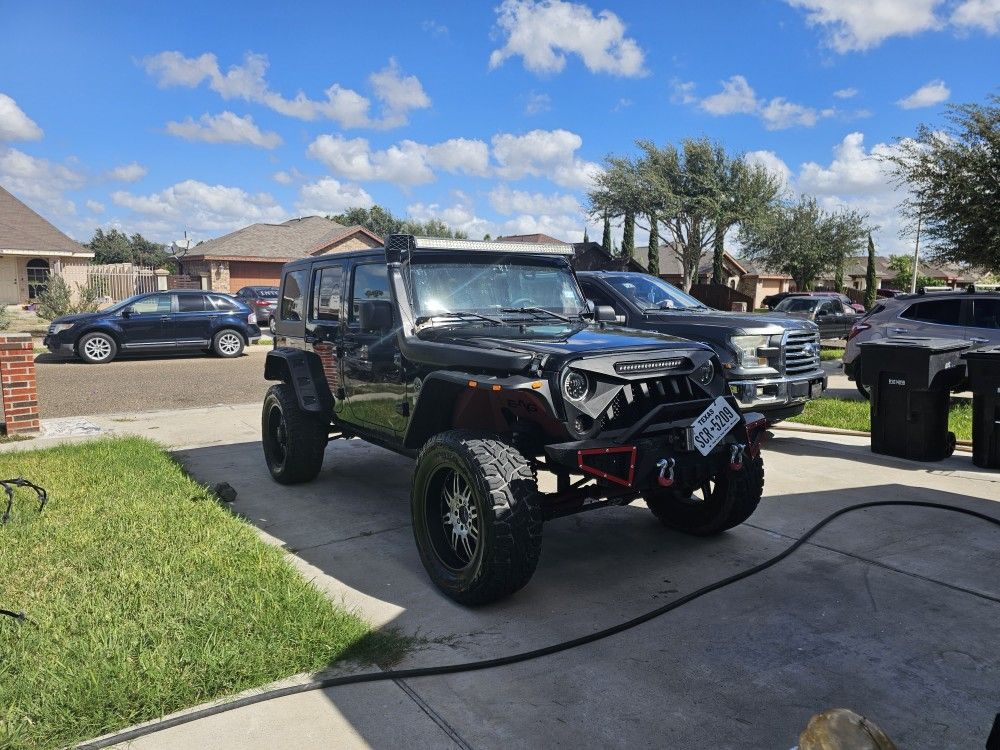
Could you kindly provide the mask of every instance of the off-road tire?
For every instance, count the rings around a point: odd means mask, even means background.
[[[85,335],[79,339],[77,346],[77,353],[83,361],[92,364],[104,364],[112,361],[117,356],[118,350],[117,342],[111,335],[101,332],[94,332]],[[106,356],[100,357],[94,355],[97,349],[108,352]]]
[[[458,430],[437,434],[425,444],[418,457],[411,488],[411,508],[414,534],[421,561],[435,585],[449,597],[464,605],[481,605],[507,597],[523,587],[533,575],[540,555],[542,531],[542,517],[534,467],[513,447],[489,434]],[[447,531],[439,512],[443,502],[437,485],[456,473],[470,489],[478,514],[479,537],[471,560],[465,565],[451,564],[443,558],[441,544],[447,541]]]
[[[262,413],[262,445],[266,463],[272,477],[279,483],[288,485],[310,481],[316,477],[321,469],[329,434],[329,422],[319,415],[301,410],[291,385],[282,383],[271,386],[264,399]],[[283,430],[284,443],[278,429]]]
[[[664,526],[697,536],[711,536],[741,524],[751,516],[756,509],[761,498],[764,482],[764,470],[762,457],[753,459],[746,457],[742,470],[734,472],[725,467],[717,476],[716,485],[709,500],[691,501],[692,488],[664,488],[648,493],[644,498],[649,508]]]
[[[241,356],[243,354],[246,343],[242,335],[234,329],[222,329],[215,334],[212,340],[212,351],[218,356],[224,358],[233,358]]]

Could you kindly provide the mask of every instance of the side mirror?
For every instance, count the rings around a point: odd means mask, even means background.
[[[124,318],[130,318],[134,314],[134,310],[132,306],[126,306],[121,312],[121,316]]]
[[[363,300],[358,303],[358,320],[362,331],[381,331],[391,328],[393,324],[393,312],[392,303],[387,300]]]
[[[594,316],[596,322],[618,322],[618,318],[623,316],[618,316],[613,307],[605,305],[596,305]]]

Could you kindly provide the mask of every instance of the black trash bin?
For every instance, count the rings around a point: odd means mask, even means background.
[[[966,361],[970,386],[973,393],[973,463],[977,466],[988,468],[1000,468],[1000,346],[966,352],[962,356]]]
[[[871,446],[872,452],[922,461],[941,460],[951,455],[955,446],[955,437],[948,430],[950,391],[965,378],[965,367],[960,355],[972,345],[967,341],[938,338],[896,338],[861,343],[863,364],[861,376],[865,385],[870,386]]]

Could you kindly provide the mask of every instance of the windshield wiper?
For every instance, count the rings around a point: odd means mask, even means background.
[[[485,321],[495,325],[505,325],[502,320],[473,312],[463,311],[442,311],[431,315],[418,317],[415,322],[418,325],[434,320],[442,318],[472,319],[476,319]]]
[[[573,322],[570,317],[539,307],[522,307],[518,308],[501,308],[501,312],[507,313],[540,314],[552,317],[565,322]]]

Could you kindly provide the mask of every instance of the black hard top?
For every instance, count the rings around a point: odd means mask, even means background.
[[[384,248],[370,248],[362,250],[355,250],[325,255],[313,256],[289,262],[284,265],[284,269],[292,269],[311,265],[318,262],[362,259],[369,260],[380,260],[385,261],[385,253]]]

